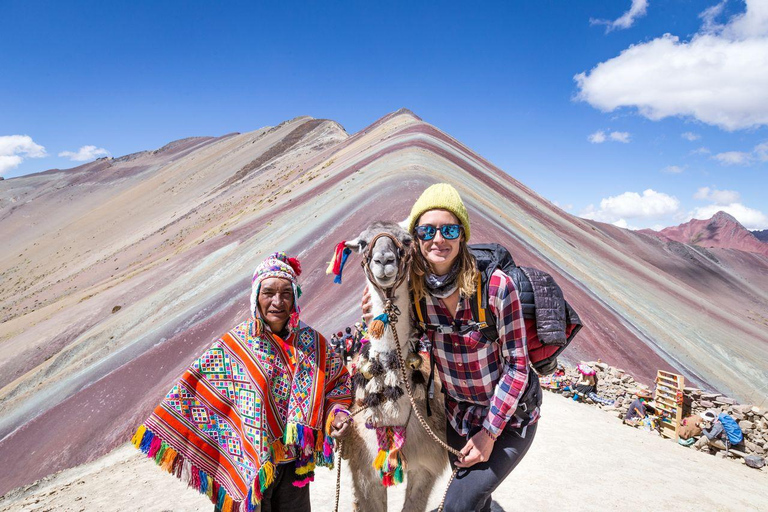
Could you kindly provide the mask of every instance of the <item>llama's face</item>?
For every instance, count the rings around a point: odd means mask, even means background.
[[[369,250],[370,243],[379,233],[386,232],[395,237],[403,245],[403,250],[399,249],[390,237],[379,237],[371,249],[369,265],[372,277],[378,286],[385,288],[389,287],[397,280],[400,262],[404,255],[404,251],[409,251],[412,237],[397,224],[390,222],[375,222],[355,239],[346,243],[347,247],[361,253]]]

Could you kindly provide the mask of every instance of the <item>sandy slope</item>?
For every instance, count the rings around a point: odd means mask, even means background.
[[[768,509],[768,471],[751,469],[735,461],[724,460],[685,448],[650,434],[624,426],[612,414],[547,393],[543,410],[544,416],[535,442],[528,455],[494,497],[505,511],[520,510],[519,503],[528,503],[531,510],[691,510],[727,510],[740,511]],[[130,446],[126,444],[95,462],[65,471],[0,498],[0,512],[21,510],[38,511],[212,511],[210,502],[160,470]],[[318,511],[333,510],[335,473],[321,468],[312,487],[313,510]],[[350,475],[343,470],[341,510],[351,510]],[[436,507],[448,476],[446,472],[431,496],[430,507]],[[402,486],[389,493],[392,500],[389,510],[398,510],[403,498]],[[627,497],[634,488],[633,494],[647,496],[642,502],[632,501]]]

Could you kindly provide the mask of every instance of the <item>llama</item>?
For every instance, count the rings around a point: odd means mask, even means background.
[[[407,372],[419,411],[434,432],[444,440],[445,436],[445,416],[442,404],[436,404],[429,418],[426,413],[427,390],[424,376],[430,371],[426,362],[417,369],[419,359],[415,354],[410,324],[411,310],[408,286],[408,261],[412,237],[395,222],[375,222],[352,241],[346,243],[348,248],[364,254],[373,317],[381,319],[388,297],[398,314],[397,323],[383,324],[374,320],[369,327],[370,341],[358,360],[359,371],[354,378],[356,404],[369,407],[355,417],[354,428],[343,443],[342,457],[348,460],[353,477],[355,510],[359,512],[385,512],[387,508],[387,487],[402,481],[407,473],[404,512],[423,512],[436,479],[448,465],[447,453],[427,433],[415,416],[403,384],[392,330],[396,328],[402,356],[406,361]],[[383,330],[378,338],[373,335]]]

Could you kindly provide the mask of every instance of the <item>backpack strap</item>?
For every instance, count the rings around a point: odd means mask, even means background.
[[[472,322],[462,326],[454,324],[446,325],[438,325],[426,323],[426,298],[423,298],[418,301],[414,300],[414,307],[417,318],[417,325],[422,332],[440,332],[441,334],[454,333],[465,334],[472,331],[481,331],[490,341],[496,341],[498,338],[495,319],[492,313],[483,306],[483,302],[487,303],[487,297],[484,297],[483,292],[486,288],[483,283],[483,278],[482,273],[478,273],[476,290],[474,300],[470,300],[470,306],[472,314]]]
[[[487,284],[483,284],[483,274],[478,272],[476,291],[474,300],[470,301],[473,323],[474,330],[480,331],[485,337],[491,341],[498,341],[498,332],[496,328],[496,320],[492,312],[482,305],[488,304],[487,289]]]

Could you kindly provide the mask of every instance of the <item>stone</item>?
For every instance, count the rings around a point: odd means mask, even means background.
[[[715,398],[714,401],[716,404],[720,404],[731,405],[735,404],[735,400],[731,398],[723,396],[722,396]]]
[[[737,422],[739,422],[746,419],[744,415],[738,412],[732,412],[731,415]]]
[[[752,406],[748,405],[744,405],[738,404],[739,405],[734,405],[733,410],[739,413],[743,414],[747,414],[752,412]]]
[[[761,455],[765,454],[765,449],[758,445],[749,441],[745,440],[744,443],[745,447],[752,453],[755,453]]]
[[[704,399],[704,397],[702,397],[702,399],[700,402],[700,406],[706,409],[708,409],[714,407],[714,403],[710,401]]]
[[[754,423],[751,422],[746,420],[741,420],[743,421],[739,421],[739,427],[743,430],[741,431],[750,430],[754,428]]]
[[[720,394],[716,393],[712,394],[702,394],[701,397],[703,400],[707,400],[710,401],[715,399],[716,398],[721,396]]]

